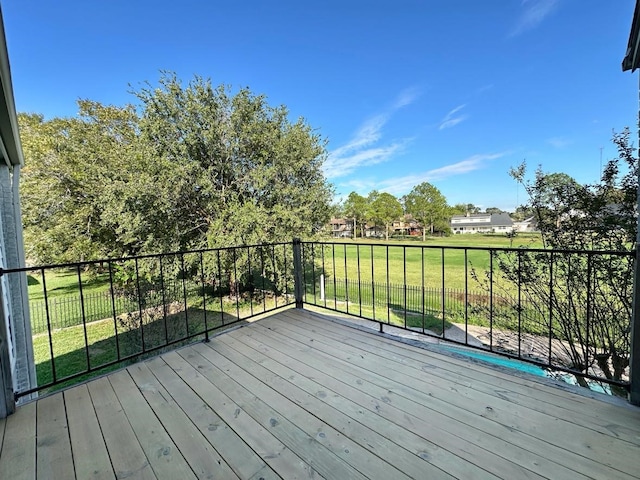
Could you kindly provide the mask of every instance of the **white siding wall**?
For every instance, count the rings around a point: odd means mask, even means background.
[[[2,277],[2,294],[3,310],[8,330],[9,348],[10,355],[14,390],[25,390],[36,386],[37,382],[35,372],[28,302],[26,287],[26,274],[9,274]],[[19,245],[22,241],[21,226],[16,223],[15,213],[20,210],[15,208],[14,202],[17,196],[13,189],[11,172],[6,165],[0,165],[0,266],[6,269],[23,267]]]

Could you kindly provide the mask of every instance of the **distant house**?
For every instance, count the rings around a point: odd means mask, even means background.
[[[353,237],[353,220],[349,219],[339,218],[333,218],[330,220],[331,234],[332,238],[348,238]]]
[[[520,233],[529,232],[538,232],[538,227],[536,219],[532,216],[523,220],[524,221],[519,221],[513,222],[513,230]]]
[[[391,228],[392,234],[409,235],[416,236],[422,234],[422,228],[419,223],[412,216],[407,214],[400,219],[393,222]]]
[[[501,213],[497,214],[477,214],[457,215],[452,217],[451,222],[451,229],[454,234],[492,233],[511,233],[514,229],[513,222],[507,213]]]
[[[380,238],[385,237],[385,228],[383,227],[372,224],[367,224],[365,227],[365,237]]]

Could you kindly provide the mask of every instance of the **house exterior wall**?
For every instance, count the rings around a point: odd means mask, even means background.
[[[453,234],[495,233],[510,233],[514,229],[512,220],[505,214],[478,214],[480,215],[458,216],[452,217],[450,226]]]
[[[7,339],[14,390],[26,390],[36,386],[37,382],[35,372],[30,321],[26,285],[26,274],[17,274],[3,275],[1,279],[3,312],[5,317]],[[22,240],[21,224],[16,221],[16,214],[20,211],[15,202],[17,198],[17,179],[12,178],[12,173],[7,165],[0,165],[0,266],[5,269],[18,268],[25,264],[21,259],[23,254],[20,248]],[[15,175],[19,175],[19,167],[14,167]]]

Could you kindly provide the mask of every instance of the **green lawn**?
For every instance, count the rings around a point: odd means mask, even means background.
[[[456,247],[509,248],[509,239],[503,235],[458,235],[449,237],[430,238],[424,243],[420,240],[406,239],[386,242],[377,240],[359,239],[355,242],[348,239],[344,242],[327,244],[322,249],[316,246],[312,249],[307,245],[305,249],[306,265],[305,277],[308,283],[323,272],[329,277],[344,278],[366,282],[405,284],[435,288],[465,289],[465,284],[468,288],[476,289],[481,286],[473,279],[472,271],[481,276],[491,267],[490,250],[467,250],[437,247]],[[514,247],[541,248],[540,236],[515,237]],[[311,266],[311,258],[315,259],[314,266]]]
[[[188,309],[185,316],[183,304],[177,302],[167,306],[166,317],[161,306],[150,307],[143,312],[143,325],[141,329],[139,311],[134,311],[128,314],[119,315],[116,319],[108,318],[86,324],[86,329],[81,325],[52,330],[50,337],[47,333],[35,334],[33,338],[34,355],[38,384],[42,385],[53,381],[52,349],[55,362],[56,379],[60,379],[86,371],[90,367],[95,368],[118,360],[118,352],[120,357],[140,354],[143,350],[148,350],[198,334],[198,336],[187,341],[192,342],[204,336],[205,324],[205,313],[202,297],[191,297],[188,302]],[[219,299],[207,298],[206,327],[211,330],[275,307],[274,298],[255,300],[251,303],[245,298],[239,303],[225,298],[221,312]],[[71,382],[76,383],[82,379],[86,379],[90,376],[85,375]],[[283,305],[286,299],[280,298],[277,305]],[[69,384],[68,382],[55,387],[61,388]],[[100,370],[97,374],[103,373],[108,370]]]
[[[83,294],[88,294],[107,291],[109,290],[109,273],[97,273],[93,270],[89,271],[81,271],[79,277],[77,269],[53,269],[46,271],[44,281],[40,272],[28,272],[28,286],[29,298],[31,301],[44,299],[44,286],[46,283],[47,298],[53,298],[79,294],[79,284],[82,283]]]
[[[304,248],[305,276],[308,303],[323,304],[313,296],[314,287],[319,294],[319,275],[324,272],[329,306],[340,310],[402,326],[428,329],[438,334],[442,332],[443,322],[442,316],[443,300],[446,312],[444,327],[449,327],[449,321],[457,321],[463,313],[456,289],[463,293],[466,285],[469,291],[478,291],[481,285],[472,278],[474,268],[481,277],[490,265],[489,251],[482,251],[431,248],[437,245],[461,247],[474,246],[497,248],[509,247],[509,239],[503,236],[467,235],[430,239],[425,244],[419,239],[394,240],[388,243],[376,240],[357,242],[349,241],[324,245],[321,249],[316,243],[312,251],[307,243]],[[87,323],[86,338],[82,325],[54,330],[51,337],[58,378],[84,371],[89,362],[92,368],[116,360],[118,347],[122,357],[142,350],[142,334],[146,349],[164,341],[163,321],[149,320],[142,329],[111,319]],[[87,316],[92,304],[88,301],[93,295],[104,294],[106,300],[95,308],[98,319],[112,317],[108,273],[59,269],[46,272],[47,297],[52,301],[67,301],[79,304],[79,284],[81,280]],[[34,335],[34,350],[39,384],[52,381],[51,355],[48,334]],[[200,289],[189,292],[188,333],[200,332],[204,328]],[[168,317],[172,338],[180,338],[188,334],[183,313],[177,312]],[[29,276],[29,295],[32,302],[43,301],[43,279],[37,272]],[[361,294],[358,284],[396,284],[395,293],[388,289],[376,287],[375,298],[368,303],[357,296]],[[237,312],[234,302],[225,302],[225,318],[245,317],[251,314],[251,306],[243,305]],[[400,290],[404,284],[432,291],[424,301],[414,291],[410,299]],[[207,309],[212,314],[211,321],[220,324],[220,320],[213,320],[214,310],[219,310],[219,300],[209,298]],[[527,243],[536,247],[541,246],[537,237],[527,239],[516,237],[515,245]],[[74,311],[75,322],[82,324],[82,315]],[[472,315],[477,321],[482,322],[482,315]],[[131,307],[135,321],[137,308]],[[447,290],[447,299],[442,294],[443,288]],[[118,332],[118,346],[116,342],[116,328]],[[119,318],[124,318],[118,309]],[[50,315],[54,312],[50,304]],[[261,303],[255,309],[263,308]]]

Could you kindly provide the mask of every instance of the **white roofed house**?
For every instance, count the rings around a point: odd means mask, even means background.
[[[491,214],[486,213],[484,214],[478,214],[456,215],[451,218],[451,229],[453,234],[494,233],[509,233],[513,231],[513,222],[507,213]]]
[[[0,269],[20,268],[25,266],[19,191],[20,170],[24,163],[18,128],[4,28],[0,13]],[[0,418],[5,417],[15,409],[13,391],[35,388],[36,382],[28,304],[26,273],[0,276]]]

